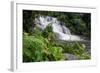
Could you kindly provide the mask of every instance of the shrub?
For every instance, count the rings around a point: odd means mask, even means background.
[[[54,61],[63,60],[64,59],[62,51],[62,48],[60,47],[53,46],[52,43],[51,45],[48,39],[41,36],[37,36],[36,34],[36,36],[32,36],[24,35],[23,40],[23,62],[32,62],[47,61]]]
[[[32,36],[25,36],[23,40],[23,53],[24,57],[23,60],[26,61],[41,61],[42,59],[43,51],[46,47],[46,45],[43,41]]]
[[[80,59],[90,59],[91,55],[90,57],[90,53],[89,55],[88,52],[86,50],[85,44],[83,44],[80,42],[68,42],[62,43],[62,42],[55,45],[62,47],[64,50],[63,52],[65,53],[69,53],[74,55],[78,57]]]
[[[52,59],[57,61],[58,60],[63,60],[64,58],[64,56],[62,52],[63,49],[60,47],[51,47],[49,50],[50,54],[53,56]]]

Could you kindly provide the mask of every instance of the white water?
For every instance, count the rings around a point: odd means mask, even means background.
[[[59,22],[61,21],[56,20],[58,19],[53,17],[47,16],[43,17],[45,16],[40,16],[37,18],[35,18],[35,23],[37,26],[38,27],[42,30],[43,30],[47,27],[46,26],[51,24],[53,28],[53,32],[57,33],[58,35],[58,39],[62,40],[66,40],[69,41],[67,40],[76,41],[81,41],[82,40],[79,36],[75,35],[73,35],[71,34],[69,29],[64,25]]]

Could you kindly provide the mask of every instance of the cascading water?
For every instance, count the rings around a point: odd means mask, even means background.
[[[40,16],[37,18],[35,18],[35,23],[37,26],[38,27],[42,30],[43,30],[47,27],[46,26],[51,24],[53,28],[53,32],[57,33],[59,35],[58,38],[58,39],[68,41],[68,40],[71,41],[81,41],[82,40],[79,36],[75,35],[72,35],[70,32],[70,31],[65,25],[61,24],[61,22],[57,20],[58,19],[53,17],[47,16]]]

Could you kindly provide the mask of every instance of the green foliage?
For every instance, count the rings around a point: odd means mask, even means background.
[[[57,45],[63,48],[65,53],[69,53],[75,55],[80,59],[90,59],[90,55],[89,55],[87,51],[86,53],[86,48],[85,44],[83,44],[80,42],[67,42],[65,43],[58,43]]]
[[[46,44],[40,39],[38,39],[32,36],[25,36],[23,40],[23,51],[24,59],[22,60],[27,61],[41,61],[42,59],[43,51],[46,47]]]
[[[42,33],[44,38],[48,38],[50,34],[53,34],[53,30],[52,32],[53,29],[51,25],[50,24],[44,29],[43,33]]]
[[[51,44],[50,40],[47,39],[49,38],[43,38],[45,37],[35,35],[33,36],[24,35],[23,40],[23,62],[32,62],[47,61],[54,61],[63,60],[64,58],[62,51],[62,48],[60,47],[55,46]],[[39,35],[40,35],[40,33],[36,33]],[[25,32],[24,34],[26,34]]]
[[[51,24],[47,26],[42,33],[42,35],[43,37],[48,39],[49,41],[50,43],[51,41],[51,45],[55,40],[56,36],[54,32],[53,33],[53,29],[51,25],[53,24]]]
[[[63,61],[64,57],[64,56],[62,52],[63,49],[60,47],[51,47],[49,50],[51,55],[53,56],[53,59],[57,61],[57,60],[61,60],[62,59]]]

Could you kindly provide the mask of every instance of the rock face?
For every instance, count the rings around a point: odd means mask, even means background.
[[[70,32],[69,28],[68,28],[64,25],[65,24],[57,20],[58,19],[53,17],[47,16],[40,16],[36,18],[35,17],[35,22],[36,26],[40,28],[42,30],[44,30],[45,29],[47,25],[51,25],[53,29],[53,32],[57,33],[59,35],[58,38],[58,39],[63,40],[69,41],[67,40],[74,41],[80,41],[84,39],[82,39],[78,36],[76,35],[72,35]]]
[[[91,42],[90,41],[86,41],[82,43],[86,45],[86,50],[90,55],[91,53]]]
[[[67,53],[64,54],[68,60],[78,60],[78,59],[75,55]]]

